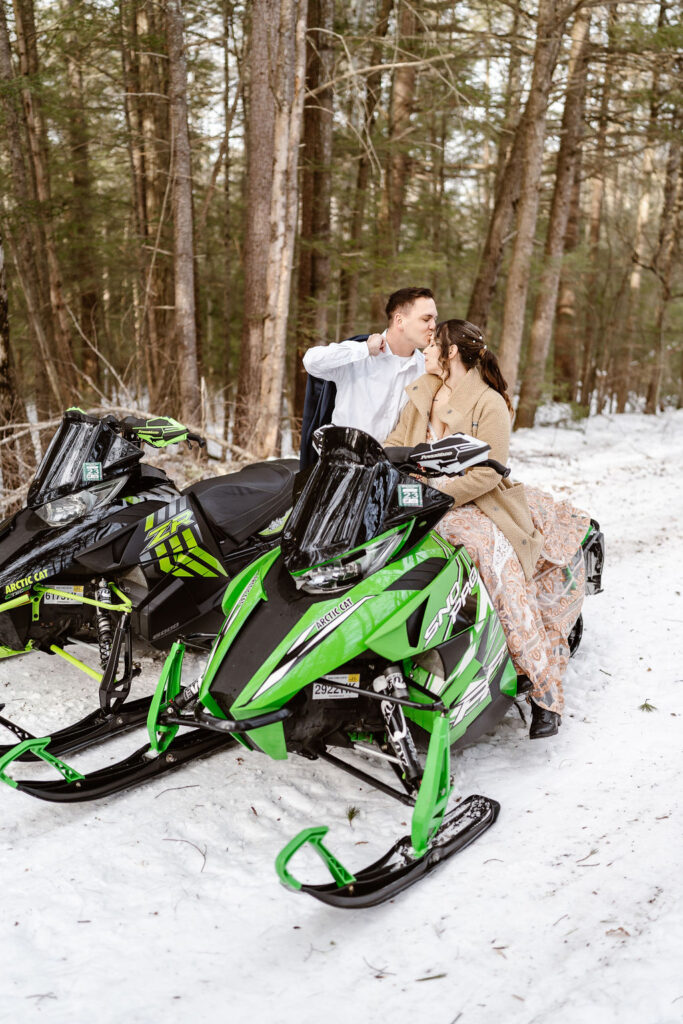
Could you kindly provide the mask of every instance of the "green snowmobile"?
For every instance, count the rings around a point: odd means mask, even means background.
[[[83,776],[50,751],[50,738],[28,739],[0,759],[0,779],[23,792],[55,802],[83,801],[116,792],[235,742],[279,760],[294,751],[308,758],[320,758],[413,807],[410,835],[400,839],[382,859],[351,874],[324,845],[326,827],[307,828],[286,845],[275,862],[282,883],[336,906],[371,906],[392,897],[479,836],[497,819],[499,804],[483,796],[470,796],[446,813],[451,790],[450,751],[491,729],[515,702],[529,680],[519,679],[509,657],[503,630],[477,570],[464,547],[453,547],[432,530],[453,500],[412,475],[458,474],[475,464],[488,464],[505,476],[510,471],[488,458],[489,446],[462,434],[409,450],[385,450],[367,434],[351,428],[326,427],[317,432],[320,461],[296,481],[295,504],[278,547],[263,554],[230,582],[223,600],[225,620],[200,679],[182,686],[183,640],[176,640],[166,661],[147,719],[150,742],[123,762]],[[289,870],[293,855],[310,843],[327,865],[333,880],[323,885],[300,884]],[[599,592],[603,555],[603,536],[594,522],[582,546],[588,592]],[[56,767],[62,779],[20,782],[6,773],[12,761],[38,757]],[[373,755],[393,769],[395,785],[367,771],[365,765]],[[581,622],[577,622],[573,642],[580,640]]]

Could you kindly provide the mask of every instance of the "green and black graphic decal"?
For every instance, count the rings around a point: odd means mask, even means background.
[[[153,565],[162,573],[180,577],[196,577],[213,578],[227,575],[221,563],[201,545],[201,533],[188,498],[183,497],[147,516],[144,526],[146,536],[140,559],[142,565]]]

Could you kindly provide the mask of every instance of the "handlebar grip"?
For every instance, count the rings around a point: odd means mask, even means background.
[[[200,448],[206,448],[206,440],[202,436],[188,431],[185,439],[189,442],[196,442]]]
[[[397,468],[403,468],[414,469],[414,465],[409,462],[410,455],[414,450],[414,446],[397,446],[395,447],[386,447],[384,450],[385,454],[391,463]]]
[[[502,476],[500,477],[506,478],[510,475],[511,469],[494,459],[489,459],[481,464],[492,468]]]

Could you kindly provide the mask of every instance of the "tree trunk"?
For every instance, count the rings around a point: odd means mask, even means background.
[[[294,418],[297,423],[302,417],[307,377],[301,359],[307,348],[327,338],[328,296],[330,281],[330,212],[332,181],[332,152],[333,98],[332,87],[327,87],[312,97],[304,107],[304,115],[301,187],[301,224],[299,236],[299,253]],[[334,9],[333,0],[309,0],[308,17],[306,85],[309,92],[331,80],[334,57],[332,32]]]
[[[361,248],[371,164],[369,152],[381,91],[382,77],[381,69],[368,74],[366,81],[364,124],[364,133],[368,143],[359,156],[351,219],[351,228],[348,243],[351,265],[342,269],[340,280],[340,298],[342,309],[342,337],[346,338],[359,332],[357,323],[361,256]],[[381,63],[382,43],[387,33],[394,0],[377,0],[376,24],[374,30],[374,41],[370,55],[370,66],[375,67]]]
[[[645,412],[654,415],[659,407],[660,392],[665,360],[665,322],[668,306],[672,297],[672,282],[674,266],[674,255],[681,225],[681,213],[683,202],[683,176],[681,130],[683,126],[680,116],[673,115],[672,132],[668,155],[664,188],[664,201],[661,215],[658,246],[654,261],[654,268],[659,281],[659,291],[655,321],[655,356],[650,377]]]
[[[236,443],[263,457],[274,454],[279,447],[280,415],[285,366],[285,349],[297,208],[298,153],[302,129],[305,76],[305,37],[307,0],[254,0],[251,10],[250,95],[247,135],[247,202],[244,264],[245,282],[245,303],[236,430]]]
[[[522,94],[521,73],[521,57],[522,53],[519,41],[520,1],[516,0],[512,12],[512,24],[510,30],[510,47],[508,63],[508,72],[503,122],[498,143],[493,195],[494,201],[499,192],[521,116],[521,98]]]
[[[389,116],[388,143],[384,185],[377,228],[377,250],[375,260],[375,286],[373,291],[371,307],[371,318],[374,324],[383,323],[386,281],[399,247],[399,239],[404,207],[406,185],[410,163],[409,137],[416,90],[417,72],[415,66],[402,66],[394,68]],[[403,53],[413,54],[418,28],[417,14],[411,4],[401,3],[397,18],[397,45]]]
[[[33,4],[33,0],[14,0],[15,25],[21,75],[23,80],[22,95],[25,123],[29,145],[30,161],[44,240],[50,303],[53,319],[54,358],[58,366],[63,389],[69,401],[76,400],[78,393],[76,371],[71,344],[71,325],[64,301],[62,278],[58,261],[54,230],[46,131],[41,106],[35,87],[39,74],[39,66]]]
[[[650,110],[647,137],[647,145],[643,153],[642,188],[638,207],[633,252],[633,265],[630,273],[626,321],[624,333],[624,347],[619,359],[616,377],[616,411],[621,414],[625,411],[629,390],[632,385],[632,363],[639,320],[638,302],[640,293],[642,274],[641,264],[644,256],[645,234],[649,219],[651,190],[655,168],[654,143],[656,132],[660,101],[660,63],[657,59],[654,65],[652,77]],[[667,6],[665,0],[661,0],[658,21],[659,30],[665,25]]]
[[[545,247],[543,267],[539,283],[530,335],[530,343],[515,424],[517,428],[532,427],[543,388],[546,362],[551,339],[573,183],[575,179],[582,128],[588,62],[587,58],[591,10],[585,8],[578,11],[573,27],[567,89],[561,132],[561,142],[557,160],[556,179]]]
[[[513,218],[521,196],[523,182],[526,189],[527,201],[536,191],[526,176],[530,146],[538,144],[539,127],[544,134],[546,111],[553,73],[560,45],[562,25],[555,25],[557,0],[542,0],[539,10],[532,82],[522,117],[518,122],[503,171],[498,169],[494,208],[489,223],[486,239],[468,308],[467,319],[485,329],[496,288],[505,246],[510,234]],[[509,88],[515,92],[518,88],[516,64],[511,62]],[[511,131],[515,116],[515,107],[513,102],[508,109],[506,131]]]
[[[179,367],[172,344],[173,276],[169,255],[173,242],[169,227],[170,202],[169,143],[170,134],[167,77],[167,62],[159,50],[165,39],[165,24],[159,20],[158,9],[139,0],[121,0],[122,52],[125,89],[125,103],[136,226],[138,234],[139,302],[136,318],[141,333],[137,342],[138,355],[146,376],[149,407],[154,409],[162,405],[169,411],[179,404]]]
[[[5,130],[9,154],[10,172],[14,204],[12,233],[5,227],[6,237],[11,244],[20,284],[26,302],[29,323],[40,354],[51,396],[57,408],[65,407],[71,400],[53,361],[54,343],[52,318],[49,313],[46,282],[42,274],[41,260],[44,250],[35,217],[30,214],[35,205],[23,149],[20,116],[15,104],[16,88],[4,2],[0,0],[0,80],[5,86],[0,92],[0,98],[5,116]],[[49,415],[49,396],[45,395],[45,402],[38,401],[39,416]],[[45,394],[43,388],[37,387],[37,399]],[[37,383],[42,382],[42,375],[37,373]]]
[[[552,77],[559,50],[564,22],[559,12],[559,0],[540,0],[538,26],[531,88],[526,110],[526,123],[522,183],[517,214],[516,233],[507,281],[501,333],[502,337],[498,356],[503,376],[506,380],[510,393],[514,392],[518,372],[531,263],[539,200],[539,188],[543,162],[546,116]]]
[[[244,305],[234,440],[236,444],[246,448],[252,443],[260,386],[263,329],[267,312],[266,280],[270,237],[270,212],[273,175],[273,138],[275,111],[271,82],[276,69],[271,66],[276,50],[279,0],[253,0],[250,25],[248,115],[246,121],[246,202],[243,263],[244,271]]]
[[[124,88],[124,111],[129,162],[133,217],[137,244],[136,277],[133,284],[133,300],[135,329],[136,377],[138,397],[141,401],[142,381],[143,375],[148,376],[147,344],[148,334],[141,296],[145,294],[145,279],[143,245],[147,230],[144,193],[145,173],[139,98],[140,86],[136,22],[134,11],[135,0],[128,2],[122,0],[119,6],[120,45]]]
[[[104,328],[103,308],[98,280],[94,242],[95,232],[92,205],[92,177],[89,155],[89,136],[84,107],[82,72],[78,59],[78,38],[74,31],[68,34],[67,79],[69,87],[68,106],[68,133],[71,156],[73,195],[72,221],[74,234],[72,252],[73,279],[79,295],[79,319],[81,332],[91,344],[83,341],[80,364],[84,374],[93,384],[96,393],[99,385],[99,362],[96,350],[107,347]],[[71,3],[72,13],[75,5]]]
[[[588,232],[589,259],[590,269],[586,290],[586,307],[587,313],[584,332],[585,338],[581,375],[581,403],[588,411],[594,386],[598,351],[598,339],[604,336],[604,325],[601,321],[600,313],[601,274],[600,241],[605,182],[608,171],[607,164],[607,138],[612,90],[611,30],[617,20],[616,6],[608,9],[608,22],[610,41],[606,56],[598,122],[598,141],[592,178]]]
[[[171,138],[170,172],[172,177],[175,313],[175,343],[177,347],[180,384],[181,414],[184,422],[198,424],[201,416],[201,401],[197,354],[191,158],[187,111],[187,73],[184,49],[182,8],[180,0],[166,0],[166,19],[169,66],[169,95]]]
[[[262,355],[267,354],[267,364],[262,363],[258,432],[255,439],[255,450],[262,458],[280,452],[280,420],[285,368],[288,315],[298,207],[298,158],[302,131],[305,76],[307,0],[280,0],[279,51],[273,148],[274,165],[270,225],[270,245],[266,284],[268,305],[268,313],[263,329]]]
[[[26,422],[26,412],[24,404],[17,391],[11,352],[8,300],[3,239],[0,233],[0,426],[7,426],[17,421]],[[27,481],[33,462],[26,459],[32,455],[29,443],[23,445],[15,439],[0,445],[0,468],[2,472],[2,488],[5,497]],[[21,500],[17,500],[4,505],[4,515],[10,514],[22,505]],[[9,435],[4,430],[0,436],[2,440],[9,439]]]
[[[233,287],[231,211],[231,185],[230,178],[231,158],[229,130],[236,105],[237,95],[242,86],[241,78],[236,85],[235,103],[231,104],[229,87],[230,79],[229,44],[232,26],[233,8],[233,0],[224,0],[223,13],[224,45],[224,87],[223,100],[225,129],[223,163],[223,195],[224,199],[223,222],[223,241],[224,253],[223,257],[224,275],[222,294],[223,324],[222,396],[223,418],[223,429],[225,440],[229,437],[231,402],[230,388],[232,373],[231,346],[231,322],[233,310],[233,302],[232,291]]]
[[[574,174],[564,249],[565,258],[561,269],[557,303],[555,314],[555,325],[553,353],[553,397],[555,401],[566,402],[574,400],[578,383],[578,361],[577,357],[578,341],[576,336],[577,302],[573,268],[569,266],[566,257],[577,249],[579,241],[579,234],[581,211],[580,205],[582,152],[579,150]]]

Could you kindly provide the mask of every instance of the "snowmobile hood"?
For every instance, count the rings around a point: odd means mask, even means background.
[[[15,515],[11,531],[0,540],[0,598],[8,599],[17,595],[35,583],[43,583],[52,576],[77,569],[76,562],[86,549],[105,542],[137,525],[140,518],[140,510],[121,501],[115,501],[61,527],[49,527],[30,509],[22,509]]]
[[[242,718],[281,706],[304,686],[368,649],[382,655],[390,651],[406,658],[416,651],[420,642],[420,630],[407,634],[406,621],[423,604],[425,621],[437,616],[441,603],[438,586],[433,595],[427,595],[424,588],[430,586],[448,566],[452,549],[431,534],[374,575],[343,592],[326,598],[297,591],[276,548],[245,569],[227,588],[223,606],[227,618],[216,640],[200,690],[200,699],[215,715]],[[434,631],[434,644],[443,638]]]

